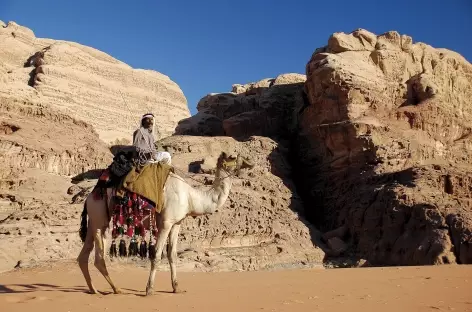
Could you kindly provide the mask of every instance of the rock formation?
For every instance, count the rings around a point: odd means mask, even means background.
[[[11,269],[20,262],[19,266],[30,266],[43,261],[75,258],[81,244],[77,234],[79,218],[84,198],[97,181],[93,177],[109,164],[112,156],[106,143],[122,141],[131,135],[133,128],[143,110],[156,112],[160,132],[165,135],[172,134],[178,120],[190,116],[180,89],[165,76],[151,71],[135,70],[99,51],[75,43],[36,38],[31,30],[10,22],[7,27],[0,28],[0,110],[2,114],[0,132],[0,271]],[[207,138],[172,136],[160,141],[160,145],[173,153],[173,162],[181,175],[194,185],[203,188],[211,181],[217,155],[223,150],[232,153],[241,152],[255,161],[257,167],[253,173],[236,178],[228,204],[216,215],[186,219],[181,232],[179,251],[182,266],[200,270],[249,270],[267,268],[302,266],[306,267],[321,264],[324,253],[314,242],[321,236],[298,213],[302,211],[302,205],[289,176],[290,170],[285,161],[287,149],[268,138],[254,137],[243,143],[227,137]],[[259,112],[267,112],[276,116],[284,109],[282,103],[256,95],[256,86],[238,86],[235,92],[247,94],[260,103]],[[299,94],[306,77],[290,76],[275,79],[268,93],[282,99],[276,88],[294,82],[293,92]],[[235,116],[231,120],[222,122],[210,131],[218,136],[218,127],[234,135],[239,131]],[[205,126],[211,128],[213,121],[221,119],[209,113],[219,107],[201,102],[203,106],[208,105]],[[267,124],[265,135],[278,133],[277,126]],[[159,103],[157,105],[140,108],[136,101]],[[133,120],[127,120],[126,103],[131,107]],[[106,120],[94,116],[107,116]],[[121,100],[120,91],[126,101]]]
[[[449,263],[472,263],[472,244],[471,194],[470,189],[472,149],[471,133],[472,117],[472,65],[457,53],[444,49],[437,49],[422,43],[412,43],[412,38],[393,31],[377,36],[365,30],[360,29],[350,34],[336,33],[331,36],[326,47],[316,50],[306,67],[306,88],[309,104],[300,114],[299,135],[297,143],[300,162],[297,171],[301,194],[311,203],[307,210],[311,220],[325,230],[347,225],[347,235],[357,247],[357,251],[373,264],[411,265]]]
[[[221,150],[233,155],[239,153],[251,159],[256,167],[250,171],[242,173],[233,180],[233,185],[228,201],[218,213],[209,216],[186,219],[182,226],[180,241],[181,248],[210,251],[215,255],[215,261],[211,261],[212,270],[225,269],[242,269],[246,270],[313,265],[320,265],[325,253],[318,247],[316,242],[319,238],[318,232],[302,217],[303,205],[290,178],[291,167],[286,161],[288,150],[279,145],[272,139],[254,136],[243,142],[227,137],[172,136],[158,142],[158,148],[168,150],[172,155],[172,162],[178,173],[194,186],[205,190],[211,185],[217,158]],[[189,171],[197,174],[188,174]]]
[[[436,49],[423,43],[413,43],[411,37],[392,31],[379,36],[361,29],[350,34],[334,33],[326,46],[316,50],[306,68],[306,79],[301,75],[282,75],[275,79],[266,79],[246,85],[234,85],[231,93],[206,95],[198,104],[198,114],[179,123],[175,133],[198,135],[225,135],[243,139],[255,134],[272,137],[279,145],[290,149],[288,161],[292,162],[293,171],[291,175],[305,203],[305,215],[314,224],[327,233],[323,237],[333,255],[353,251],[373,264],[397,265],[452,263],[472,263],[472,242],[471,195],[470,191],[472,136],[472,67],[461,55],[445,49]],[[282,85],[278,92],[274,93],[277,80],[286,82],[288,78],[290,89]]]
[[[177,173],[195,187],[205,190],[211,185],[218,155],[223,151],[233,155],[239,153],[250,158],[257,166],[250,172],[243,172],[233,180],[233,186],[228,201],[220,211],[212,215],[187,219],[183,222],[179,240],[179,266],[183,269],[210,271],[246,270],[306,267],[320,267],[325,253],[317,245],[320,235],[300,214],[303,210],[303,206],[290,178],[291,169],[285,160],[287,151],[270,138],[254,137],[242,143],[228,137],[209,138],[190,136],[172,136],[158,142],[159,148],[167,150],[173,154],[172,161]],[[77,234],[79,218],[85,196],[96,181],[83,181],[73,186],[70,180],[58,176],[53,180],[41,170],[22,176],[26,180],[8,197],[0,198],[0,207],[10,208],[0,218],[0,271],[13,268],[20,259],[23,266],[31,266],[40,261],[76,258],[81,243]],[[167,270],[165,258],[159,267]],[[52,206],[49,197],[56,197],[56,203]],[[37,197],[33,202],[31,194]],[[42,185],[47,185],[42,191]]]
[[[32,266],[45,261],[64,259],[73,259],[77,257],[77,252],[81,247],[81,242],[77,233],[78,229],[77,225],[80,221],[81,205],[69,205],[70,199],[66,192],[71,183],[69,178],[62,176],[50,174],[41,169],[28,168],[19,172],[16,179],[10,175],[8,181],[15,181],[7,187],[3,185],[0,189],[0,272],[11,270],[20,262],[22,267]]]
[[[291,73],[281,75],[273,79],[265,79],[258,82],[242,85],[233,85],[232,92],[216,94],[210,94],[201,99],[197,105],[198,113],[194,116],[180,121],[176,129],[176,134],[189,135],[198,135],[215,136],[224,135],[242,139],[255,135],[280,138],[289,135],[296,125],[294,115],[296,107],[302,108],[304,101],[303,94],[304,83],[306,79],[305,75]]]
[[[156,115],[156,128],[162,137],[171,135],[178,121],[190,116],[185,97],[177,84],[164,75],[151,70],[135,69],[98,50],[72,42],[38,38],[36,38],[32,30],[10,21],[6,27],[0,26],[0,82],[7,86],[2,86],[2,93],[15,97],[33,99],[78,120],[84,121],[92,125],[104,142],[108,143],[132,139],[132,133],[139,123],[139,118],[143,113],[152,112]]]
[[[71,175],[102,167],[111,161],[111,153],[104,143],[98,139],[98,135],[90,125],[49,109],[34,101],[30,102],[6,97],[0,92],[0,111],[1,115],[0,122],[0,179],[5,178],[13,171],[22,171],[28,168],[39,168],[49,173],[63,175]]]
[[[178,86],[167,77],[154,71],[136,70],[100,51],[71,42],[37,38],[31,30],[11,22],[6,25],[0,22],[0,271],[13,268],[19,260],[24,260],[22,264],[52,259],[75,258],[80,242],[77,238],[77,229],[81,205],[70,205],[71,198],[66,193],[71,185],[70,176],[81,174],[85,176],[98,172],[110,164],[112,157],[108,144],[112,142],[128,143],[141,114],[150,111],[156,113],[157,127],[163,137],[172,133],[178,120],[189,115],[185,98]]]
[[[365,30],[333,34],[325,47],[317,49],[306,67],[306,75],[288,74],[244,85],[233,85],[232,92],[206,95],[198,104],[198,114],[191,117],[180,89],[166,77],[151,71],[135,70],[99,51],[70,42],[36,38],[31,31],[12,22],[6,27],[0,25],[0,264],[0,270],[12,269],[20,259],[23,265],[50,259],[76,258],[80,244],[77,232],[82,201],[96,181],[87,179],[74,185],[67,176],[101,172],[111,161],[111,153],[104,141],[125,143],[143,110],[150,110],[158,115],[158,130],[166,137],[157,143],[159,149],[171,152],[177,172],[194,186],[204,189],[211,183],[217,155],[223,150],[232,154],[241,153],[256,162],[256,169],[236,178],[227,204],[215,215],[186,219],[180,235],[179,266],[201,270],[246,270],[318,265],[325,260],[321,246],[328,256],[356,255],[371,265],[413,265],[455,263],[472,263],[472,168],[470,164],[472,145],[472,65],[455,52],[413,42],[410,37],[392,31],[379,36]],[[111,116],[113,125],[96,116]],[[150,104],[139,108],[137,101]],[[126,120],[128,105],[132,116]],[[313,226],[325,232],[322,236]]]

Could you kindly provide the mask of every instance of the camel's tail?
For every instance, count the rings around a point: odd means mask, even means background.
[[[81,222],[79,232],[80,237],[83,243],[85,241],[87,233],[88,222],[87,221],[87,210],[86,203],[85,201],[84,206],[81,216]]]

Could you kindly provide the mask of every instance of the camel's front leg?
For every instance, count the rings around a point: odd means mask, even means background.
[[[153,291],[154,285],[154,281],[156,273],[156,267],[157,261],[161,259],[163,250],[165,243],[173,224],[167,221],[164,221],[158,230],[158,234],[156,247],[157,249],[156,254],[154,258],[151,262],[151,268],[149,277],[146,289],[146,295],[151,295]]]
[[[100,271],[112,288],[115,294],[120,294],[122,291],[114,285],[114,284],[110,277],[106,267],[104,246],[103,233],[102,233],[104,229],[97,229],[95,233],[95,251],[96,249],[95,258],[95,263],[96,268]]]
[[[171,281],[174,293],[184,292],[185,291],[179,290],[178,285],[176,274],[177,274],[176,270],[177,250],[178,236],[180,228],[180,222],[178,223],[173,225],[173,226],[170,232],[169,241],[169,246],[167,255],[170,267],[171,273]]]

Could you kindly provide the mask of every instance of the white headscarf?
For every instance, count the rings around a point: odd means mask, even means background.
[[[140,128],[142,128],[142,121],[147,118],[151,118],[154,119],[154,117],[155,117],[153,113],[148,113],[144,114],[141,118],[141,121]],[[154,133],[155,123],[153,123],[152,127],[151,132]]]

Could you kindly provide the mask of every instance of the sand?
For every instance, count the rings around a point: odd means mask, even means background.
[[[327,269],[207,273],[179,273],[179,283],[186,293],[176,294],[171,293],[170,276],[169,272],[158,272],[156,279],[156,293],[151,297],[143,297],[149,269],[126,266],[113,266],[110,270],[115,282],[123,288],[125,294],[113,295],[110,288],[96,270],[92,268],[92,277],[98,290],[103,293],[96,295],[88,294],[84,281],[78,268],[72,263],[62,263],[39,268],[25,269],[0,274],[0,311],[68,312],[101,311],[227,311],[383,311],[472,311],[472,267],[467,265],[341,269]]]

